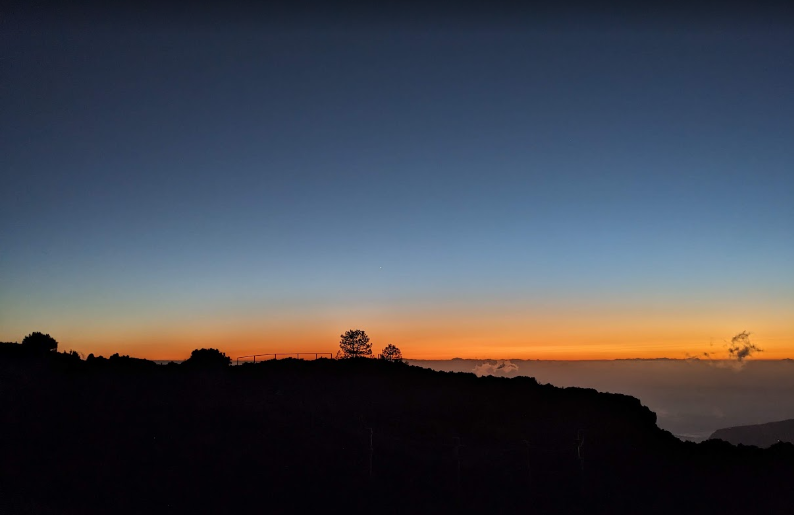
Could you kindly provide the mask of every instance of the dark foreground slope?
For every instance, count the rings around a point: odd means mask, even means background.
[[[710,438],[723,440],[735,444],[752,445],[760,447],[769,447],[780,441],[785,442],[794,443],[794,419],[755,425],[738,426],[720,429],[714,432]]]
[[[785,443],[766,450],[737,447],[721,442],[683,443],[655,426],[655,415],[633,398],[581,389],[560,389],[525,378],[508,379],[439,372],[374,360],[300,362],[289,360],[211,370],[121,360],[96,362],[25,358],[0,361],[0,513],[256,513],[648,513],[790,513],[794,502],[794,446]],[[578,452],[577,436],[585,438]]]

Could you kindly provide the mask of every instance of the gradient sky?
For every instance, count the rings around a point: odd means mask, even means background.
[[[378,348],[394,342],[411,358],[544,358],[685,357],[748,329],[767,358],[794,357],[794,27],[791,12],[660,12],[647,16],[622,12],[568,14],[547,12],[354,13],[208,13],[204,16],[15,12],[4,21],[0,59],[0,174],[0,341],[19,341],[31,331],[49,332],[66,348],[106,355],[115,352],[156,359],[182,359],[195,347],[215,346],[234,356],[252,352],[334,351],[344,329],[365,328]]]

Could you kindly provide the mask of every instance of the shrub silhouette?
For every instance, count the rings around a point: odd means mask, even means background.
[[[57,351],[58,342],[48,334],[44,334],[40,332],[34,332],[24,337],[22,344],[26,349],[36,353],[40,353],[53,352]]]
[[[192,367],[203,368],[209,368],[229,366],[231,363],[231,358],[217,349],[211,348],[207,349],[203,348],[193,350],[189,359],[182,364]]]
[[[80,363],[83,361],[82,357],[78,351],[75,350],[71,350],[66,352],[60,353],[56,353],[58,361],[64,364],[73,364]]]
[[[392,344],[388,344],[382,351],[380,357],[385,360],[393,362],[398,362],[403,363],[403,358],[400,349]]]
[[[363,330],[357,329],[351,329],[341,335],[340,344],[341,355],[337,356],[343,358],[368,357],[372,356],[372,345],[368,336]]]

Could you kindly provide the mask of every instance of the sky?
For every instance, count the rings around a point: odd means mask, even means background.
[[[390,342],[414,359],[477,358],[572,359],[687,357],[748,329],[767,360],[794,357],[794,20],[791,11],[714,9],[635,11],[460,9],[413,11],[394,6],[387,10],[234,10],[203,12],[15,9],[5,18],[0,35],[0,341],[18,341],[34,330],[52,334],[63,348],[108,355],[115,352],[153,359],[184,359],[194,347],[217,347],[233,357],[258,352],[335,352],[340,334],[351,327],[367,330],[377,351]]]

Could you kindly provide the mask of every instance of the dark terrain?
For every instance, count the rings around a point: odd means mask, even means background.
[[[713,441],[698,444],[682,442],[656,426],[656,415],[631,397],[576,388],[560,389],[525,377],[509,379],[440,372],[374,359],[300,361],[289,359],[232,367],[165,365],[123,357],[85,361],[72,353],[28,357],[3,346],[0,369],[0,513],[235,513],[416,513],[791,514],[794,504],[794,445],[783,442],[765,450]]]
[[[712,439],[720,439],[735,444],[752,445],[760,447],[768,447],[780,442],[785,442],[794,443],[794,419],[761,424],[731,427],[720,429],[714,432],[711,436]]]

